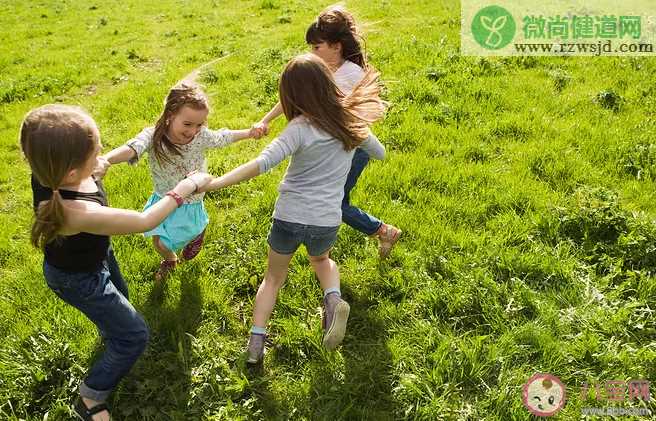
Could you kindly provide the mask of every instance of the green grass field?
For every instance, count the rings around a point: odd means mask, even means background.
[[[371,63],[382,72],[386,98],[392,105],[386,117],[373,128],[388,150],[387,160],[370,164],[357,186],[354,203],[404,230],[403,238],[387,262],[378,261],[376,243],[344,225],[332,257],[341,267],[343,293],[352,310],[344,346],[332,354],[321,348],[320,290],[303,251],[294,258],[286,287],[282,290],[270,324],[274,346],[267,355],[263,373],[246,369],[244,354],[254,295],[264,271],[270,217],[284,167],[236,187],[209,194],[205,202],[211,218],[206,245],[198,258],[180,267],[162,289],[152,281],[159,260],[149,241],[138,235],[114,237],[113,244],[136,306],[144,315],[153,333],[149,348],[110,399],[115,420],[324,419],[535,420],[522,405],[522,385],[536,372],[554,373],[567,385],[568,403],[555,419],[580,419],[583,406],[621,406],[656,410],[655,402],[620,403],[581,398],[581,385],[633,379],[656,380],[656,227],[652,221],[656,213],[656,63],[653,58],[480,58],[459,56],[460,5],[456,2],[419,0],[347,1],[364,28]],[[245,128],[257,120],[277,101],[277,78],[288,58],[303,51],[305,27],[328,2],[282,0],[117,1],[45,0],[31,3],[0,0],[0,363],[0,420],[67,420],[78,383],[101,346],[94,326],[47,289],[41,270],[42,255],[28,244],[32,214],[28,167],[21,157],[17,138],[22,116],[34,106],[54,102],[83,105],[98,122],[106,151],[121,144],[157,119],[166,93],[175,82],[205,62],[224,57],[200,75],[212,102],[209,127]],[[112,206],[141,209],[152,189],[146,162],[137,167],[113,166],[105,180]],[[211,171],[218,175],[256,156],[271,137],[210,152]],[[285,124],[280,118],[272,129],[274,137]]]

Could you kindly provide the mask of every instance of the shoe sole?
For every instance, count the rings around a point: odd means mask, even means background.
[[[85,421],[85,418],[80,415],[80,414],[75,411],[73,411],[75,416],[75,419],[78,420]],[[113,419],[110,414],[110,416],[109,420],[112,421]]]
[[[262,363],[264,359],[264,356],[265,352],[263,351],[259,356],[259,358],[255,358],[248,356],[246,362],[247,364],[252,365],[257,365]]]
[[[401,236],[402,232],[403,231],[399,230],[397,235],[388,243],[385,243],[389,245],[385,247],[380,246],[379,253],[381,258],[385,258],[389,256],[393,247],[397,243]]]
[[[344,339],[350,308],[349,304],[343,301],[336,305],[335,311],[331,325],[324,336],[323,341],[324,347],[329,350],[333,350],[339,346]]]

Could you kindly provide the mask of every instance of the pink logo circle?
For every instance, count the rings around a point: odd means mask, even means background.
[[[535,373],[527,382],[523,388],[523,402],[528,411],[534,415],[544,417],[554,415],[563,408],[566,398],[566,387],[559,378],[547,373]]]

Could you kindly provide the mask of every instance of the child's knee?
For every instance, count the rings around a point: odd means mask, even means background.
[[[150,337],[150,333],[148,327],[144,322],[142,326],[133,334],[132,341],[135,349],[140,355],[145,350],[148,344]]]
[[[286,274],[284,275],[274,275],[273,273],[267,272],[264,278],[263,282],[267,285],[272,287],[279,288],[283,285],[286,279]]]
[[[320,267],[324,265],[330,264],[331,260],[328,254],[327,253],[319,256],[310,256],[310,261],[311,265],[315,268]]]

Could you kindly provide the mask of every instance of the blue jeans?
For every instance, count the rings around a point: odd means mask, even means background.
[[[343,222],[355,229],[368,235],[374,234],[380,227],[382,222],[375,217],[354,206],[350,202],[350,192],[354,187],[360,175],[368,163],[370,158],[368,154],[360,148],[356,148],[352,161],[352,165],[345,184],[344,191],[344,195],[341,207],[342,211],[342,218]]]
[[[90,370],[80,388],[80,396],[98,401],[105,401],[113,389],[132,367],[147,345],[149,332],[145,321],[129,302],[127,286],[121,274],[112,250],[110,249],[102,268],[95,272],[72,273],[63,271],[44,262],[44,273],[48,286],[63,300],[79,310],[98,327],[107,349]]]

